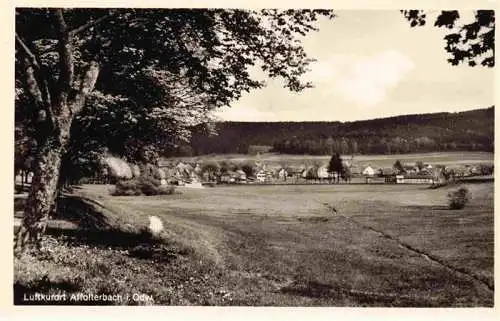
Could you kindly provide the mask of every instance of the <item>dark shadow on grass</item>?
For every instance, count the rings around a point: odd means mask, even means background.
[[[62,195],[57,202],[57,209],[51,218],[66,220],[74,222],[78,222],[78,225],[83,228],[95,228],[99,229],[108,228],[109,224],[106,217],[102,212],[104,210],[101,205],[94,201],[89,199],[84,199],[80,197],[72,195]]]
[[[138,232],[129,232],[116,229],[69,229],[47,228],[46,233],[62,240],[70,246],[75,246],[86,245],[96,248],[107,249],[112,248],[118,250],[124,250],[128,251],[128,256],[140,259],[152,260],[156,262],[169,263],[180,255],[188,254],[187,250],[170,247],[161,240],[152,236],[148,231],[142,230]]]
[[[57,238],[62,238],[70,245],[87,245],[102,248],[106,248],[113,247],[127,249],[143,243],[154,243],[147,232],[142,232],[138,233],[132,232],[128,232],[116,229],[97,229],[93,228],[79,229],[64,229],[47,227],[46,234],[51,235]]]

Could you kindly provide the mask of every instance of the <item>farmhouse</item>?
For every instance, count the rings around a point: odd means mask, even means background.
[[[225,183],[236,183],[237,179],[239,175],[237,173],[233,171],[228,171],[230,172],[223,173],[220,177],[220,182]]]
[[[287,172],[288,177],[293,177],[297,179],[302,177],[303,169],[304,168],[298,167],[288,167],[284,170]]]
[[[236,177],[235,177],[237,182],[244,183],[247,181],[247,177],[246,173],[242,170],[238,170],[234,173],[236,173]]]
[[[371,166],[367,166],[362,172],[363,175],[369,177],[373,177],[375,175],[375,171]]]
[[[266,171],[263,169],[259,170],[256,174],[256,179],[258,182],[262,182],[266,181],[266,176],[267,178]]]
[[[404,163],[403,168],[406,174],[417,174],[419,172],[419,168],[415,165],[411,164],[405,164]]]
[[[320,179],[327,179],[332,177],[331,173],[328,172],[328,170],[327,166],[323,165],[317,169],[317,177]]]
[[[277,178],[282,180],[286,180],[287,176],[288,178],[288,173],[286,169],[284,168],[280,168],[277,172]]]

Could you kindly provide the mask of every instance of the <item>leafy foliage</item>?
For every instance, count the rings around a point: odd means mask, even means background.
[[[400,160],[396,160],[396,161],[393,166],[394,170],[398,173],[401,174],[399,173],[404,173],[405,171],[405,170]]]
[[[460,24],[460,15],[458,11],[455,10],[451,11],[442,11],[437,17],[433,26],[446,28],[451,31],[443,38],[446,42],[445,50],[452,55],[448,60],[452,65],[457,65],[462,62],[466,63],[470,66],[482,65],[488,67],[494,67],[495,35],[495,15],[494,10],[476,10],[474,16],[474,22],[467,24]],[[427,15],[423,10],[402,10],[403,15],[410,21],[410,26],[413,27],[426,25]]]
[[[173,186],[165,186],[160,184],[160,181],[152,177],[141,176],[141,177],[130,180],[121,180],[116,183],[115,189],[112,193],[112,195],[117,196],[135,196],[144,195],[148,196],[159,195],[169,195],[174,193],[175,189]]]
[[[100,65],[99,77],[94,91],[89,94],[85,106],[72,123],[69,146],[62,166],[67,168],[80,167],[85,171],[95,162],[95,154],[107,151],[131,160],[152,161],[145,154],[172,149],[188,139],[193,125],[210,122],[209,110],[229,104],[243,93],[266,85],[250,77],[249,68],[258,64],[270,77],[282,77],[285,87],[297,92],[311,86],[300,79],[312,60],[305,54],[300,38],[309,32],[317,30],[317,21],[320,16],[334,18],[333,12],[325,10],[290,10],[176,9],[108,9],[73,8],[62,11],[73,41],[71,54],[73,59],[72,71],[78,76],[94,60]],[[16,124],[26,123],[24,127],[39,131],[41,126],[35,127],[37,111],[23,94],[28,84],[22,79],[23,61],[23,43],[33,54],[52,91],[57,92],[59,83],[65,75],[61,73],[61,59],[58,49],[58,31],[54,24],[52,10],[40,8],[17,8],[16,13],[16,33],[21,41],[16,42],[16,95],[16,100],[27,112],[16,113]],[[77,76],[71,83],[72,90],[77,90],[80,84]],[[69,169],[63,175],[70,175]]]
[[[329,162],[328,167],[328,172],[332,173],[336,173],[342,175],[344,174],[345,170],[344,171],[344,166],[342,160],[342,159],[339,153],[334,153],[336,154],[333,154]]]
[[[471,194],[469,190],[465,187],[462,187],[454,191],[449,192],[447,196],[448,196],[448,201],[450,209],[463,209],[468,202],[469,204],[469,202],[471,198]]]

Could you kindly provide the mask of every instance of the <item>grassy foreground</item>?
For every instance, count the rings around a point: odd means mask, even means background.
[[[116,304],[324,306],[493,306],[493,183],[468,184],[473,196],[472,203],[463,210],[447,210],[446,205],[447,188],[431,190],[421,186],[372,185],[300,186],[263,186],[221,187],[196,190],[184,189],[178,194],[154,197],[109,197],[106,186],[85,186],[76,193],[99,201],[86,203],[85,213],[92,213],[85,221],[77,220],[80,225],[100,227],[78,231],[54,229],[46,240],[43,255],[36,257],[27,255],[15,261],[15,291],[17,304],[29,304],[22,299],[26,293],[40,292],[67,293],[120,294],[122,298]],[[162,244],[137,246],[146,243],[139,229],[146,225],[151,214],[164,220],[165,231]],[[85,304],[89,301],[63,302]]]

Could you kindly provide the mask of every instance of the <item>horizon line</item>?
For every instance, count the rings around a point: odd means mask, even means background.
[[[400,114],[389,116],[384,116],[375,118],[371,118],[352,120],[345,121],[337,120],[265,120],[261,121],[245,120],[215,120],[216,123],[272,123],[278,123],[282,122],[293,123],[349,123],[365,121],[387,119],[408,116],[436,115],[439,114],[457,114],[483,110],[491,109],[495,107],[494,103],[492,106],[459,111],[448,111],[428,113],[420,113]]]

